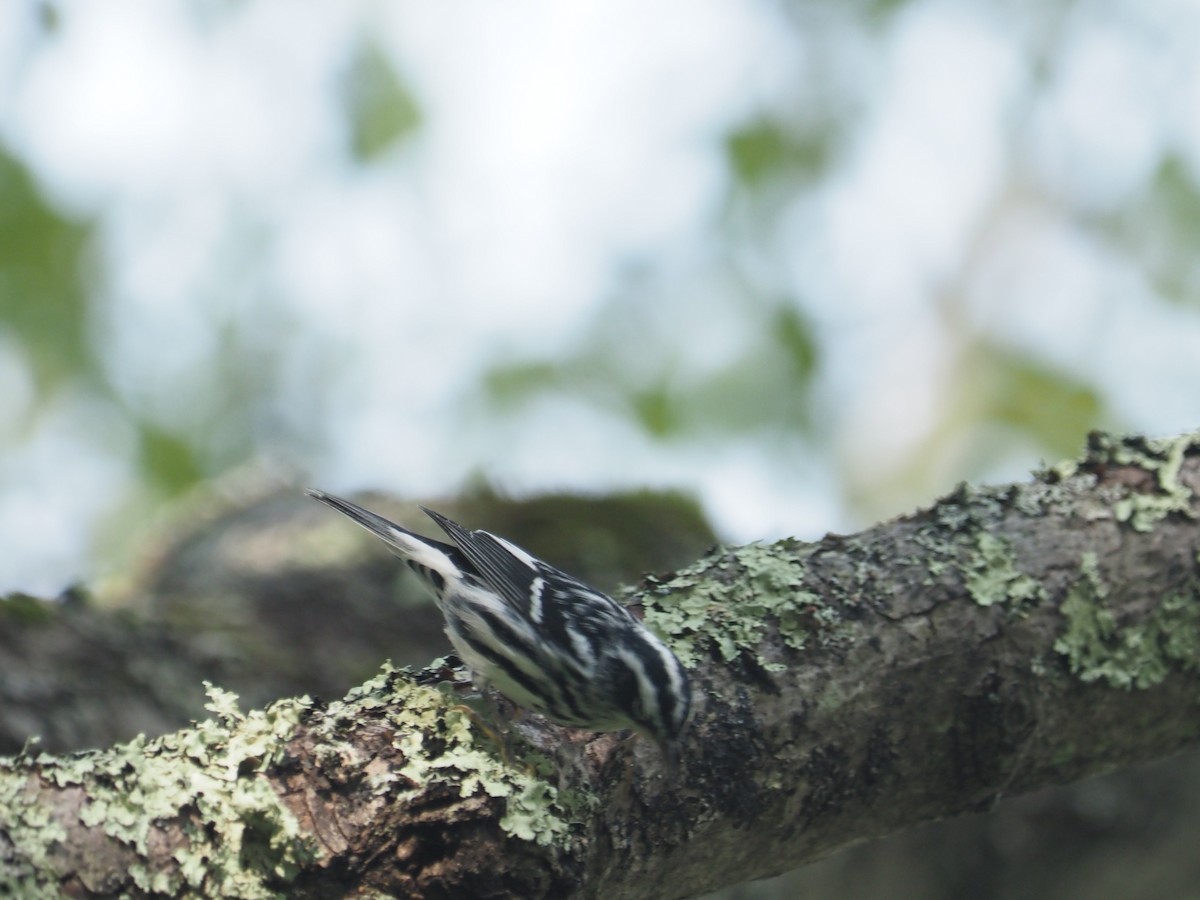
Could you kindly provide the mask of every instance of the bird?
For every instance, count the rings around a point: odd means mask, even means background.
[[[613,598],[541,560],[510,541],[483,530],[469,530],[436,511],[420,507],[444,532],[449,542],[420,535],[344,498],[310,488],[306,494],[343,514],[385,542],[425,582],[444,617],[447,636],[480,690],[491,686],[514,703],[541,714],[557,724],[599,732],[634,730],[656,743],[671,768],[678,764],[681,738],[691,713],[690,682],[685,668],[666,643]]]

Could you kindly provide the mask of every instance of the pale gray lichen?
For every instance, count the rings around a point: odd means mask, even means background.
[[[66,829],[53,818],[51,809],[39,801],[36,777],[11,769],[9,760],[0,759],[0,808],[8,812],[0,827],[0,832],[12,849],[0,857],[0,894],[37,899],[45,897],[60,897],[55,877],[46,875],[51,871],[51,851],[67,839]]]
[[[145,857],[153,834],[166,823],[177,823],[187,838],[173,852],[174,866],[149,869],[142,863],[129,867],[128,876],[139,890],[260,900],[279,896],[274,885],[288,882],[315,853],[264,773],[277,761],[278,753],[308,707],[309,699],[283,701],[245,715],[237,710],[235,696],[208,685],[210,704],[217,718],[154,740],[138,739],[108,749],[65,756],[41,755],[0,762],[0,804],[14,816],[5,826],[15,859],[22,861],[14,874],[17,884],[54,884],[53,850],[68,834],[41,796],[38,779],[61,788],[86,787],[86,797],[77,814],[81,825],[96,828]]]
[[[319,853],[315,843],[304,834],[266,776],[312,703],[307,697],[275,703],[261,711],[240,712],[235,695],[209,685],[207,707],[214,717],[190,728],[152,740],[139,739],[109,749],[66,756],[39,755],[0,762],[0,806],[11,813],[2,830],[12,849],[0,863],[0,889],[22,897],[58,896],[55,849],[69,836],[42,794],[43,784],[86,788],[86,798],[77,813],[81,825],[100,829],[145,859],[160,829],[178,827],[184,836],[169,865],[136,863],[127,872],[136,890],[202,897],[273,898]],[[519,764],[508,765],[473,722],[472,714],[436,687],[417,684],[409,673],[397,671],[388,663],[378,675],[310,719],[317,752],[343,765],[363,765],[375,794],[400,803],[438,783],[456,786],[464,799],[481,793],[505,802],[500,828],[515,838],[545,844],[564,839],[581,818],[570,811],[585,808],[588,800],[556,788],[543,777],[548,767],[531,752]],[[364,711],[379,710],[394,727],[393,743],[404,763],[397,767],[358,757],[362,751],[345,737]],[[436,753],[425,745],[425,735],[437,736]]]
[[[505,812],[499,823],[502,830],[513,837],[546,845],[565,839],[579,821],[587,800],[556,788],[543,777],[551,766],[528,747],[523,760],[509,765],[471,710],[436,686],[416,683],[407,670],[397,670],[388,662],[378,675],[351,691],[344,700],[331,704],[322,720],[314,726],[324,752],[365,765],[373,792],[388,795],[397,803],[414,798],[434,784],[456,785],[463,799],[480,792],[505,802]],[[359,751],[341,736],[362,710],[376,710],[394,730],[393,745],[405,762],[396,768],[354,758]],[[437,751],[432,753],[426,745],[426,737],[436,738]]]

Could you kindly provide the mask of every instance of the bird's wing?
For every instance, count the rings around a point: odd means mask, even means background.
[[[423,511],[431,517],[458,546],[483,579],[521,615],[539,625],[544,622],[543,596],[550,586],[568,582],[590,590],[575,580],[506,540],[481,530],[469,531],[443,515],[422,506]]]

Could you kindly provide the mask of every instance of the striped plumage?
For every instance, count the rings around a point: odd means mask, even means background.
[[[439,513],[423,508],[454,543],[447,543],[419,535],[344,499],[311,489],[309,495],[341,512],[388,543],[428,583],[445,618],[447,635],[477,681],[490,684],[517,704],[539,712],[558,723],[602,732],[631,728],[654,739],[671,760],[690,711],[690,688],[684,669],[670,649],[616,601],[537,558],[508,541],[482,530],[469,531]]]

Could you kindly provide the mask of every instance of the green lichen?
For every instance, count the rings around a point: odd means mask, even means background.
[[[1121,625],[1104,603],[1109,591],[1101,576],[1096,555],[1090,552],[1083,554],[1080,577],[1069,591],[1060,610],[1066,620],[1066,631],[1055,641],[1054,650],[1068,658],[1071,672],[1085,682],[1102,680],[1117,688],[1147,688],[1159,683],[1174,670],[1195,671],[1200,665],[1200,607],[1195,592],[1165,595],[1155,610],[1138,623]]]
[[[1057,481],[1065,481],[1071,478],[1077,474],[1079,470],[1079,461],[1075,459],[1067,459],[1060,461],[1046,469],[1044,474],[1050,478]]]
[[[790,541],[770,546],[755,544],[733,549],[723,549],[655,586],[655,593],[672,596],[670,605],[652,605],[646,609],[646,624],[667,638],[683,663],[689,667],[698,661],[697,641],[712,641],[723,660],[731,661],[743,653],[757,654],[768,625],[775,624],[784,643],[794,649],[803,649],[814,638],[825,644],[845,641],[847,630],[839,612],[816,594],[804,589],[804,567],[794,556]],[[756,656],[758,663],[771,672],[787,668],[782,663]]]
[[[280,750],[310,704],[307,698],[276,703],[262,710],[241,714],[232,695],[209,686],[210,708],[218,716],[186,730],[148,741],[142,737],[109,749],[64,756],[44,754],[0,764],[0,804],[17,818],[5,826],[21,869],[13,873],[16,884],[53,884],[51,853],[67,836],[62,824],[51,820],[39,797],[38,779],[62,788],[87,785],[87,798],[77,814],[82,825],[98,829],[145,857],[153,834],[166,823],[179,823],[188,839],[174,853],[177,867],[152,870],[134,864],[127,873],[137,889],[201,897],[272,898],[279,896],[276,886],[292,879],[315,852],[263,773],[276,762]],[[18,770],[22,765],[36,774]]]
[[[1014,510],[1025,515],[1043,514],[1042,501],[1018,487],[974,487],[963,483],[951,494],[939,501],[913,538],[924,553],[919,557],[910,557],[906,562],[926,571],[924,584],[932,586],[948,572],[957,573],[969,597],[980,606],[988,607],[1000,605],[1017,615],[1047,598],[1046,590],[1038,580],[1020,570],[1010,542],[1004,533],[1005,523]]]
[[[1128,522],[1136,531],[1147,532],[1160,520],[1175,512],[1192,517],[1192,492],[1179,478],[1180,470],[1187,453],[1200,442],[1200,434],[1190,434],[1172,438],[1115,440],[1106,436],[1095,436],[1092,453],[1100,453],[1106,450],[1113,463],[1136,466],[1153,475],[1157,484],[1157,490],[1153,492],[1131,492],[1114,503],[1114,514],[1119,521]]]
[[[964,568],[965,583],[969,594],[979,605],[990,606],[1000,603],[1007,603],[1018,607],[1022,604],[1032,603],[1045,597],[1045,591],[1037,581],[1017,569],[1007,542],[993,534],[980,531],[975,538],[976,553],[972,554]]]

